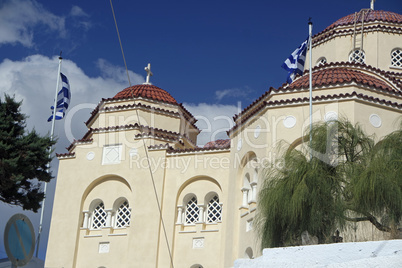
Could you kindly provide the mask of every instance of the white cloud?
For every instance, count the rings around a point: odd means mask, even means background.
[[[82,28],[85,30],[87,30],[92,27],[92,23],[89,20],[89,14],[88,14],[81,8],[77,6],[73,6],[69,14],[68,22],[71,21],[74,26],[78,28]]]
[[[107,61],[103,59],[98,59],[97,63],[96,61],[96,66],[100,69],[102,77],[106,79],[111,79],[119,83],[126,84],[128,85],[127,71],[123,68],[118,68]],[[137,74],[129,70],[129,74],[131,83],[132,85],[137,84],[135,81],[141,81],[143,80],[143,76]],[[135,83],[132,82],[134,81]]]
[[[236,97],[234,98],[242,97],[246,97],[250,91],[250,89],[244,89],[235,88],[231,89],[219,90],[215,92],[215,96],[218,101],[219,101],[226,97]]]
[[[34,35],[33,31],[33,27],[40,24],[44,25],[49,29],[56,31],[62,36],[66,35],[65,26],[65,18],[57,16],[44,9],[42,5],[33,0],[14,0],[12,1],[4,1],[0,10],[0,44],[10,43],[13,44],[20,43],[27,47],[31,47],[33,44]]]
[[[233,127],[233,117],[235,114],[240,112],[240,108],[234,105],[230,105],[208,104],[204,103],[196,104],[192,104],[184,103],[183,105],[191,112],[198,121],[196,124],[198,128],[203,131],[198,135],[197,145],[202,146],[208,142],[213,140],[222,139],[227,139],[228,137],[226,131]]]
[[[50,58],[42,55],[32,55],[20,61],[12,61],[7,59],[0,63],[0,97],[3,98],[4,93],[15,96],[18,101],[22,100],[22,112],[28,115],[27,125],[28,129],[35,128],[40,134],[45,134],[50,132],[50,124],[46,120],[51,114],[50,106],[53,105],[53,101],[55,92],[58,66],[58,61],[57,57]],[[102,76],[94,77],[89,77],[73,62],[69,60],[63,60],[62,65],[62,72],[69,78],[72,95],[69,111],[79,104],[84,104],[87,109],[81,110],[74,115],[72,126],[68,126],[72,131],[74,138],[80,139],[87,130],[83,122],[89,118],[91,109],[103,98],[112,97],[128,85],[126,73],[122,67],[114,66],[102,59],[100,65]],[[67,146],[69,142],[66,138],[62,121],[58,121],[56,127],[56,133],[59,138],[58,144],[56,148],[56,152],[65,152],[62,148]],[[145,82],[143,77],[130,71],[132,81],[133,85]]]
[[[68,37],[66,26],[66,21],[77,28],[83,28],[86,32],[92,25],[89,19],[90,16],[81,8],[77,6],[73,6],[68,16],[58,16],[45,9],[41,4],[34,0],[5,0],[0,6],[0,45],[5,44],[15,44],[19,43],[26,47],[31,47],[34,45],[35,31],[35,26],[45,26],[44,29],[57,33],[59,37],[64,38]]]
[[[89,16],[85,11],[84,13],[83,9],[77,6],[73,6],[70,12],[70,16],[77,17],[89,17]]]

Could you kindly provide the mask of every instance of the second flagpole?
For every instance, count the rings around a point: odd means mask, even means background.
[[[312,158],[312,112],[312,26],[313,24],[310,19],[308,23],[309,27],[309,109],[310,127],[309,144],[310,146],[310,161]]]
[[[50,140],[53,141],[54,132],[55,126],[56,115],[57,107],[57,102],[58,92],[60,81],[61,66],[62,62],[62,58],[60,55],[59,59],[59,63],[57,76],[57,80],[55,94],[53,110],[51,132],[50,136]],[[43,220],[45,203],[46,197],[47,186],[47,182],[45,182],[44,189],[44,193],[45,195],[42,201],[40,219],[38,233],[38,237],[36,242],[37,244],[35,257],[38,257],[38,255],[40,244],[40,239],[42,231]],[[47,167],[49,173],[50,166],[50,162]],[[49,148],[49,156],[51,153],[51,148]]]

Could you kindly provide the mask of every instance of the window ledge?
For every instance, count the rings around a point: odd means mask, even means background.
[[[115,230],[123,230],[128,228],[130,226],[125,226],[123,227],[112,227],[114,231]]]
[[[391,65],[391,66],[388,67],[391,69],[402,70],[402,67],[396,66]]]
[[[102,235],[85,235],[84,238],[91,238],[98,237],[102,237]]]
[[[179,231],[179,233],[196,233],[195,229],[194,231]]]
[[[249,211],[246,212],[240,215],[241,218],[249,214]]]
[[[217,229],[213,229],[215,230],[201,230],[201,233],[208,232],[219,232],[219,230]]]
[[[120,234],[108,234],[108,236],[127,236],[127,233],[122,233]]]
[[[250,212],[252,212],[256,211],[256,207],[255,207],[251,209]]]

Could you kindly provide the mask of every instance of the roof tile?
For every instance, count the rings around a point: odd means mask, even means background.
[[[177,101],[166,91],[156,86],[147,84],[140,84],[142,85],[137,85],[126,88],[115,95],[112,99],[127,99],[139,97],[155,100],[169,103],[178,105]]]
[[[402,23],[402,15],[393,12],[380,10],[371,10],[367,13],[365,13],[364,18],[364,22],[380,21],[384,22],[397,23]],[[338,26],[350,25],[354,24],[355,18],[355,13],[348,15],[339,19],[327,27],[324,31],[329,30]],[[362,22],[362,17],[361,14],[358,18],[357,22]]]
[[[385,90],[390,92],[395,91],[391,86],[384,81],[370,75],[357,70],[339,67],[340,68],[328,68],[315,71],[313,69],[313,78],[312,76],[313,87],[319,86],[323,86],[333,84],[338,84],[354,82],[361,84],[376,87],[374,88]],[[306,88],[310,87],[309,86],[309,75],[305,75],[294,81],[294,82],[286,87],[289,89]]]
[[[211,141],[207,143],[202,147],[205,148],[214,149],[218,149],[229,148],[230,146],[230,139],[224,139],[226,140],[220,139],[219,140]]]

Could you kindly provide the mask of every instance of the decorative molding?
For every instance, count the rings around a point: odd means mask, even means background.
[[[292,128],[296,125],[297,121],[295,117],[293,116],[286,116],[286,117],[283,121],[283,126],[284,124],[285,128],[289,128],[288,129]]]
[[[382,123],[382,120],[380,116],[376,114],[372,114],[369,116],[369,120],[371,124],[371,125],[377,128],[381,127]]]
[[[193,238],[193,249],[202,248],[204,248],[205,242],[205,238],[203,237],[199,237],[201,238]]]
[[[92,151],[91,151],[87,153],[86,158],[87,160],[92,161],[95,157],[95,153]]]

